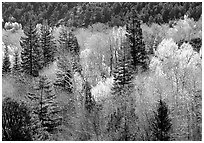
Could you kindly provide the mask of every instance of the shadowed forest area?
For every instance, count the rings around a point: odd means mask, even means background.
[[[202,141],[202,2],[197,2],[2,2],[2,141],[9,141]]]

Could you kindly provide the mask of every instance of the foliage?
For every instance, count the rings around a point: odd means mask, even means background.
[[[153,133],[155,137],[155,140],[164,141],[168,141],[170,139],[170,135],[169,132],[171,128],[172,125],[170,120],[168,116],[169,116],[169,111],[167,106],[165,102],[160,99],[158,104],[157,111],[155,113],[155,121],[154,119],[152,123],[153,129]]]
[[[5,49],[4,53],[3,62],[2,69],[2,73],[5,74],[12,72],[11,71],[11,65],[8,51],[8,46],[5,46],[5,47],[4,51]]]
[[[70,92],[72,92],[73,88],[72,82],[73,72],[74,71],[79,69],[78,60],[78,55],[79,49],[77,41],[72,38],[75,38],[71,36],[72,34],[65,29],[62,29],[62,31],[59,38],[60,47],[58,51],[58,58],[59,60],[57,62],[58,69],[57,74],[56,72],[57,78],[55,84],[56,85],[60,87],[62,87]]]
[[[12,70],[13,73],[16,74],[20,73],[21,69],[20,60],[19,53],[20,52],[16,50],[14,53],[14,62]]]
[[[92,95],[91,94],[91,88],[89,83],[87,82],[86,81],[84,87],[85,85],[85,104],[84,102],[86,110],[90,113],[90,111],[91,113],[95,105],[96,104],[94,99]]]
[[[10,30],[13,34],[14,33],[18,30],[22,29],[22,28],[21,24],[19,24],[16,22],[13,23],[9,22],[7,24],[6,22],[4,27],[6,30]]]
[[[56,49],[54,41],[54,37],[52,36],[50,27],[45,23],[45,24],[41,26],[41,33],[40,40],[40,44],[43,54],[43,66],[45,67],[47,66],[54,61],[54,58]]]
[[[36,87],[37,92],[36,94],[32,94],[28,95],[28,99],[29,98],[34,102],[33,113],[37,115],[39,119],[39,123],[40,121],[43,128],[44,127],[47,132],[52,133],[55,131],[60,124],[61,118],[59,115],[60,109],[57,104],[56,100],[56,96],[53,90],[52,84],[51,83],[46,76],[41,76],[38,82],[37,89]]]
[[[28,69],[33,71],[35,77],[29,73],[7,74],[2,77],[2,99],[9,97],[19,101],[26,101],[30,106],[29,110],[30,116],[30,139],[38,141],[43,140],[92,140],[103,141],[118,140],[141,141],[164,140],[159,134],[159,130],[165,130],[160,121],[164,123],[167,115],[171,126],[167,134],[169,140],[193,140],[197,141],[202,139],[202,39],[202,32],[201,3],[194,2],[170,3],[128,2],[98,3],[92,2],[86,3],[11,3],[3,2],[3,9],[3,41],[7,47],[11,64],[12,72],[21,69],[23,60]],[[138,64],[148,70],[140,72]],[[52,45],[54,40],[56,48]],[[27,62],[30,58],[31,64]],[[161,109],[165,111],[160,114]],[[22,31],[20,23],[23,25]],[[3,49],[7,48],[3,44]],[[136,64],[137,68],[133,69]],[[54,48],[56,51],[50,50]]]
[[[104,80],[100,81],[99,81],[97,85],[91,88],[91,92],[96,101],[99,102],[104,99],[106,99],[109,95],[110,97],[111,90],[114,82],[113,77],[109,77],[111,78],[106,78],[104,82]]]
[[[27,141],[32,140],[31,135],[30,127],[31,123],[30,118],[30,111],[28,107],[24,102],[20,102],[20,103],[11,98],[7,97],[8,98],[4,98],[2,108],[2,140],[5,141]]]
[[[4,2],[2,6],[3,15],[4,23],[10,21],[15,22],[22,23],[23,27],[25,26],[29,17],[28,13],[32,12],[35,16],[38,23],[42,23],[44,19],[49,19],[49,25],[51,26],[60,24],[65,23],[71,26],[77,27],[88,26],[98,22],[103,23],[107,23],[111,26],[120,26],[126,24],[122,21],[126,19],[126,14],[131,11],[132,6],[138,14],[138,18],[144,22],[148,24],[155,23],[161,24],[162,23],[168,23],[169,21],[181,18],[185,15],[187,15],[191,18],[193,18],[197,21],[201,17],[202,11],[202,4],[199,2],[153,2],[155,3],[149,2],[126,2],[96,3],[94,2],[90,3],[86,2],[82,2],[50,3],[43,3],[45,2],[37,3],[29,3],[31,2],[26,3]]]
[[[114,135],[113,134],[113,139],[116,140],[131,140],[131,136],[132,136],[129,129],[129,123],[131,119],[130,118],[128,115],[131,109],[131,105],[129,110],[128,108],[130,103],[131,97],[130,95],[133,88],[133,86],[132,82],[134,71],[133,73],[133,68],[132,61],[133,59],[130,53],[131,51],[130,47],[129,46],[125,46],[126,44],[126,40],[121,46],[119,50],[118,56],[118,60],[113,74],[114,76],[114,81],[112,89],[113,98],[113,102],[116,109],[118,109],[118,112],[115,113],[115,112],[111,113],[112,114],[116,116],[116,121],[118,117],[124,121],[122,123],[121,121],[118,125],[112,121],[112,118],[110,121],[110,125],[108,126],[108,130],[109,130],[115,134],[116,134],[116,136]],[[115,129],[110,126],[118,126],[118,129],[114,130]],[[117,137],[117,131],[119,134]],[[121,112],[121,115],[118,113]]]
[[[195,102],[195,105],[200,104],[197,100],[199,100],[201,96],[198,96],[198,92],[201,91],[201,74],[202,68],[200,64],[201,60],[199,53],[195,52],[192,47],[192,46],[188,44],[184,44],[180,46],[180,50],[178,47],[172,40],[163,40],[163,47],[158,47],[158,57],[154,58],[154,62],[157,58],[158,62],[159,63],[152,67],[158,67],[162,74],[158,75],[159,79],[157,82],[159,88],[157,92],[159,94],[164,94],[166,99],[168,99],[168,103],[170,108],[170,117],[174,117],[172,119],[173,125],[172,123],[173,132],[171,136],[176,140],[198,140],[201,136],[200,131],[200,127],[199,116],[194,116],[199,114],[200,111],[194,110],[195,106],[190,103]],[[193,130],[197,132],[197,136],[193,136]],[[191,121],[194,121],[193,125]],[[165,88],[166,91],[162,90]],[[149,64],[152,65],[154,64]]]
[[[24,32],[26,36],[27,37],[22,37],[21,45],[22,49],[21,54],[21,59],[22,71],[25,73],[35,77],[39,75],[39,71],[42,67],[42,59],[41,52],[38,40],[38,36],[37,35],[35,26],[32,20],[33,19],[30,19],[28,25],[25,30]]]
[[[142,30],[140,26],[140,20],[139,22],[136,16],[136,13],[134,13],[134,9],[133,8],[131,15],[129,19],[130,22],[127,25],[127,32],[128,34],[126,35],[131,48],[131,54],[133,58],[133,65],[135,68],[136,70],[136,67],[140,66],[143,68],[141,69],[147,70],[148,67],[147,62],[148,59],[146,49],[145,51],[145,47],[142,34]]]

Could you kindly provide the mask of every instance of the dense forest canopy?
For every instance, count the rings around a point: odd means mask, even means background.
[[[193,18],[196,22],[199,19],[202,13],[202,2],[177,2],[173,3],[169,2],[117,2],[118,3],[110,2],[97,3],[91,2],[82,3],[78,2],[65,2],[61,3],[53,2],[44,2],[40,3],[30,2],[26,3],[22,2],[14,3],[16,2],[2,2],[2,11],[4,23],[13,20],[20,23],[24,26],[28,19],[28,13],[33,13],[36,17],[37,23],[42,23],[43,19],[48,19],[51,25],[58,25],[61,23],[63,23],[77,27],[81,27],[90,25],[98,22],[102,23],[106,23],[111,26],[116,26],[116,25],[120,26],[125,24],[124,22],[128,14],[133,7],[135,9],[138,17],[144,23],[150,24],[153,23],[160,23],[158,24],[167,23],[173,20],[183,18],[184,15],[188,15],[189,18]]]
[[[2,17],[2,102],[2,140],[13,141],[31,140],[37,141],[114,141],[202,141],[202,2],[196,2],[38,2],[3,2]]]

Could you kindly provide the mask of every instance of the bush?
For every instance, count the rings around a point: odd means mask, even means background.
[[[30,120],[29,111],[25,103],[22,102],[20,103],[10,98],[6,98],[3,100],[2,117],[2,140],[7,141],[26,141],[31,140],[30,127]]]

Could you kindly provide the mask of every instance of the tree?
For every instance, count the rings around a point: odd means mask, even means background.
[[[127,40],[124,44],[123,42],[122,45],[120,49],[118,51],[118,61],[116,65],[113,73],[114,79],[114,83],[112,91],[113,91],[113,95],[122,94],[123,94],[123,90],[124,90],[128,89],[132,87],[132,81],[134,72],[133,71],[133,67],[132,63],[133,59],[130,53],[131,51],[130,47],[128,46],[124,46],[127,44]]]
[[[47,66],[54,61],[55,48],[54,37],[52,36],[50,27],[46,24],[48,23],[43,23],[45,24],[41,26],[41,32],[40,41],[40,45],[42,49],[43,53],[43,67],[46,67]]]
[[[8,46],[5,46],[5,47],[4,51],[5,49],[3,61],[2,72],[4,74],[10,73],[11,69],[10,67],[11,65],[9,57],[8,48]]]
[[[17,49],[14,53],[14,62],[13,69],[12,69],[14,74],[16,74],[20,72],[21,68],[19,57],[19,54]]]
[[[58,66],[58,70],[56,74],[57,78],[54,84],[59,87],[61,87],[65,90],[70,91],[68,92],[72,92],[73,89],[72,84],[72,80],[73,76],[72,72],[71,65],[67,67],[67,63],[66,65],[65,62],[62,60],[65,59],[61,57],[58,61],[57,66]]]
[[[28,26],[25,28],[24,32],[26,36],[21,38],[21,42],[20,43],[22,48],[21,57],[22,62],[21,63],[22,67],[22,71],[25,73],[35,77],[39,75],[39,70],[42,69],[42,54],[41,56],[42,50],[41,52],[38,40],[38,37],[36,31],[37,31],[35,27],[35,23],[31,18],[28,22]]]
[[[34,108],[33,106],[34,114],[36,114],[38,116],[39,120],[41,123],[42,127],[44,127],[47,132],[52,133],[57,130],[57,128],[61,123],[61,116],[59,116],[60,109],[58,106],[56,99],[57,97],[53,90],[52,84],[51,83],[46,76],[41,76],[43,77],[40,77],[36,90],[37,90],[37,93],[35,94],[29,94],[28,97],[32,101],[34,102]]]
[[[79,63],[79,46],[76,37],[64,27],[62,30],[61,34],[60,32],[60,37],[59,44],[60,42],[60,47],[58,50],[58,59],[59,59],[57,63],[58,66],[57,79],[55,83],[55,85],[63,87],[64,89],[70,91],[68,92],[72,92],[73,87],[72,82],[73,72],[81,72],[81,67]]]
[[[130,95],[132,91],[133,87],[132,81],[134,72],[133,71],[132,58],[131,53],[130,55],[131,50],[129,46],[127,43],[127,41],[123,42],[125,43],[122,42],[122,46],[120,48],[118,52],[118,61],[113,74],[114,76],[114,82],[112,90],[113,97],[113,101],[117,109],[117,113],[113,112],[113,118],[117,119],[118,118],[119,118],[120,124],[118,121],[114,123],[115,122],[109,123],[111,124],[115,124],[112,126],[115,126],[119,129],[115,130],[111,130],[114,132],[119,132],[119,136],[117,137],[113,137],[115,141],[116,140],[130,140],[131,134],[129,131],[128,118],[128,100],[131,99]],[[123,124],[120,120],[123,119]],[[128,45],[128,46],[124,46],[127,45]]]
[[[94,99],[91,94],[91,88],[90,84],[86,81],[84,86],[85,90],[85,108],[90,114],[92,112],[94,107],[96,104]]]
[[[165,102],[160,99],[158,105],[157,112],[155,114],[154,121],[152,123],[153,134],[155,138],[155,140],[163,141],[167,141],[170,140],[170,136],[169,132],[171,128],[172,124],[171,125],[171,121],[169,117],[169,111],[167,106]]]
[[[145,49],[145,45],[143,39],[141,26],[140,28],[140,22],[136,16],[135,10],[133,8],[130,14],[128,22],[126,26],[126,30],[128,34],[126,34],[127,38],[128,38],[129,44],[131,48],[131,54],[133,58],[133,64],[135,68],[135,69],[139,66],[141,66],[145,71],[148,67],[147,62],[148,58],[147,53]]]
[[[31,138],[30,125],[30,112],[27,106],[24,102],[19,102],[19,103],[13,99],[12,99],[8,97],[3,100],[2,109],[2,140],[5,141],[29,141],[33,138]]]
[[[70,53],[72,55],[79,55],[80,50],[79,47],[80,49],[78,42],[77,43],[77,38],[75,36],[72,32],[72,29],[68,30],[67,27],[63,27],[61,33],[60,31],[59,41],[60,45],[60,49],[61,51]]]

